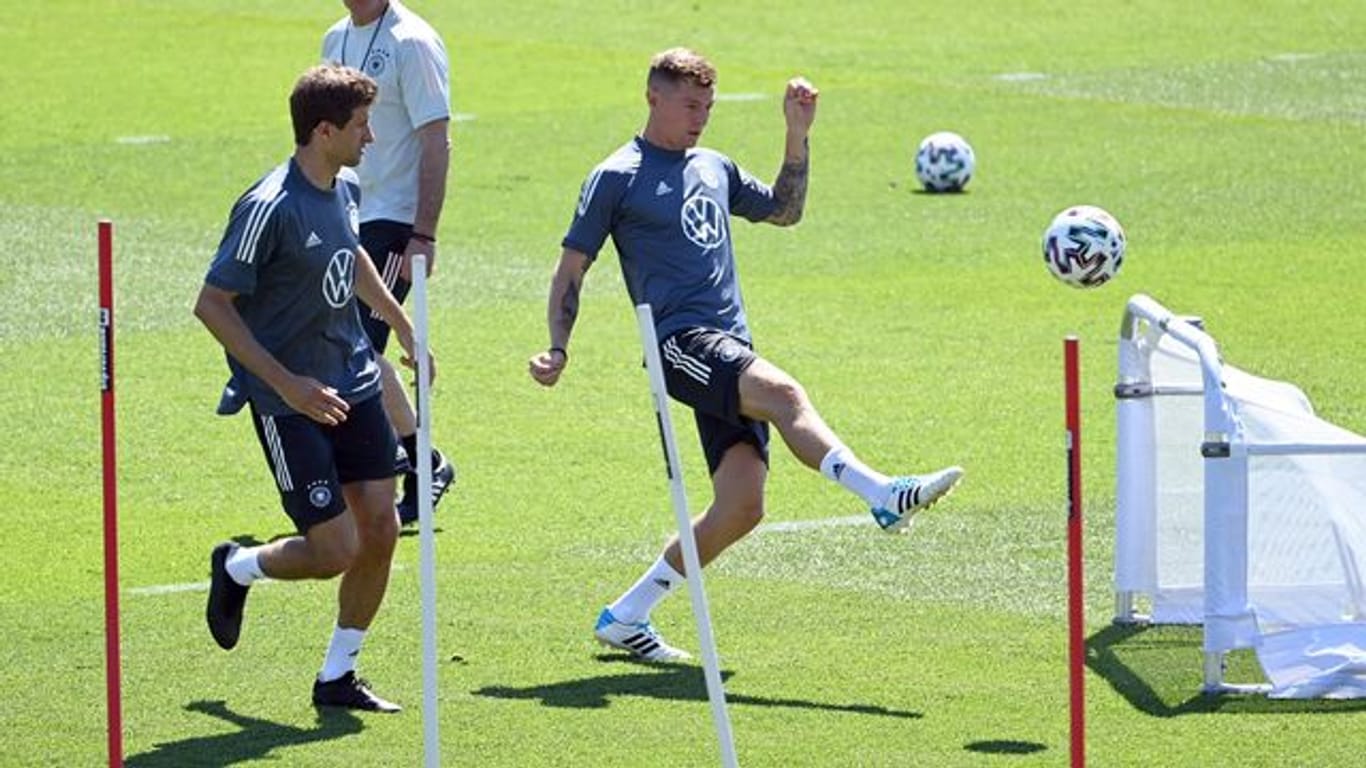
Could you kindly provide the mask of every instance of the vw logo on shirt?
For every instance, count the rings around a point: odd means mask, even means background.
[[[726,237],[725,213],[717,202],[704,194],[697,193],[685,201],[680,211],[681,225],[684,233],[690,241],[705,249],[712,249],[724,244]]]
[[[352,295],[354,281],[355,255],[350,249],[340,249],[334,253],[330,260],[322,281],[322,294],[327,303],[335,309],[341,309],[348,303]]]

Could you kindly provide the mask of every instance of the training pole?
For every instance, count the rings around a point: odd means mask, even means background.
[[[1069,509],[1067,524],[1069,659],[1070,703],[1071,767],[1078,768],[1085,766],[1085,712],[1084,671],[1085,659],[1082,524],[1080,396],[1079,381],[1078,338],[1069,335],[1064,340],[1065,395],[1068,468],[1067,472]]]
[[[438,768],[441,764],[439,743],[436,638],[435,544],[433,524],[431,446],[431,411],[430,402],[431,372],[429,352],[427,290],[427,256],[416,253],[410,264],[413,300],[414,352],[417,364],[416,394],[417,454],[416,460],[420,538],[420,566],[423,648],[423,722],[425,767]]]
[[[108,759],[111,768],[122,768],[122,741],[119,584],[118,569],[116,443],[115,436],[115,401],[114,332],[112,258],[113,226],[109,219],[98,222],[98,280],[102,448],[105,610]]]
[[[738,764],[702,578],[702,570],[693,531],[669,408],[669,404],[651,306],[647,303],[636,306],[639,329],[645,356],[659,433],[664,451],[666,470],[670,483],[672,502],[676,516],[680,542],[704,666],[704,675],[724,768],[736,768]]]

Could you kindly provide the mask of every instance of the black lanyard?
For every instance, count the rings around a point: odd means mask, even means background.
[[[358,68],[363,71],[386,16],[390,6],[386,3],[373,31],[365,52]],[[349,32],[353,25],[353,23],[349,18],[347,27],[344,31],[343,42],[341,49],[340,62],[342,66],[347,66],[345,61],[349,36]]]

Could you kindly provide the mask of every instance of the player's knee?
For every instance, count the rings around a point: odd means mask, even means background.
[[[762,522],[765,516],[765,510],[762,498],[751,500],[747,500],[742,509],[741,519],[745,527],[746,532],[751,531]]]
[[[358,532],[366,548],[385,547],[391,548],[397,540],[400,527],[397,512],[392,503],[378,505],[367,514],[357,516],[357,524]]]
[[[749,494],[747,493],[731,499],[729,505],[729,517],[734,528],[742,534],[748,533],[761,523],[765,515],[762,493]]]
[[[342,574],[349,570],[355,561],[359,551],[359,541],[354,537],[346,537],[320,545],[314,545],[313,550],[315,566],[319,578],[331,578]]]
[[[769,389],[770,408],[774,416],[774,421],[785,422],[795,420],[806,406],[807,402],[807,395],[803,387],[795,379],[785,376],[769,384]]]

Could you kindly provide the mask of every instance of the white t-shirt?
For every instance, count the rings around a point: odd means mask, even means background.
[[[390,0],[387,9],[377,21],[362,27],[353,27],[349,15],[336,23],[323,35],[322,60],[356,67],[377,81],[379,87],[376,103],[371,107],[370,122],[375,137],[357,168],[362,190],[360,218],[362,222],[383,219],[413,224],[417,206],[418,168],[421,145],[415,131],[430,122],[450,118],[449,63],[442,39],[429,24],[395,0]]]

